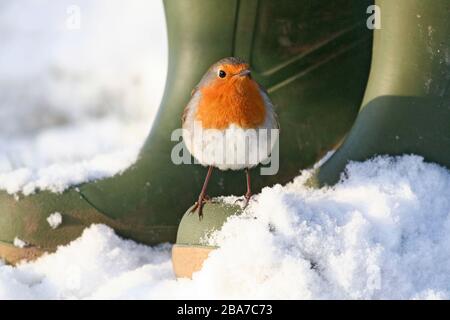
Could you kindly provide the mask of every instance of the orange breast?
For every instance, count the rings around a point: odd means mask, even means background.
[[[263,97],[261,95],[257,83],[248,77],[242,78],[237,77],[225,81],[217,80],[210,85],[200,89],[201,97],[197,111],[196,119],[202,123],[203,128],[208,129],[225,129],[231,124],[235,124],[245,129],[258,127],[264,122],[266,114]]]

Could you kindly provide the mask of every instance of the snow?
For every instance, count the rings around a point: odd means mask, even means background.
[[[13,241],[13,245],[18,248],[25,248],[27,245],[27,243],[19,238],[17,237],[15,237]]]
[[[62,217],[61,213],[57,212],[54,212],[46,219],[51,228],[54,229],[58,228],[59,224],[60,226],[62,222]]]
[[[167,244],[151,247],[120,239],[110,228],[102,225],[94,225],[87,229],[80,238],[68,245],[31,263],[24,263],[16,267],[4,265],[0,267],[0,299],[24,298],[69,299],[73,298],[96,299],[232,298],[337,299],[448,299],[450,295],[450,259],[448,254],[450,247],[450,171],[434,164],[424,162],[421,157],[411,155],[399,157],[378,157],[362,163],[351,163],[347,166],[345,178],[334,187],[311,189],[302,184],[311,173],[306,170],[290,184],[264,188],[242,216],[230,218],[221,230],[214,233],[208,242],[221,247],[211,253],[201,270],[191,279],[175,279],[170,260],[171,246]]]
[[[27,195],[39,189],[61,192],[69,186],[114,175],[121,172],[135,161],[139,150],[150,128],[162,95],[167,67],[167,43],[163,9],[161,1],[135,0],[125,5],[122,0],[62,0],[57,2],[49,0],[3,0],[0,5],[0,122],[0,188],[11,194],[22,192]],[[73,8],[78,8],[80,13],[80,28],[73,28]]]

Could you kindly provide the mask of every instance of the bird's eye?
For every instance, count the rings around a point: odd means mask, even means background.
[[[225,78],[226,76],[226,72],[222,70],[221,71],[220,69],[218,74],[220,78]]]

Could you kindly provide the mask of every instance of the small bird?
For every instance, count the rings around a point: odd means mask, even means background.
[[[197,211],[201,220],[204,203],[210,198],[205,194],[214,167],[223,170],[245,170],[247,186],[244,208],[246,207],[252,195],[249,169],[255,166],[269,157],[274,144],[273,129],[280,129],[273,105],[265,89],[252,78],[249,64],[236,57],[228,57],[218,61],[209,68],[199,83],[192,91],[190,100],[184,110],[182,117],[183,139],[188,150],[200,164],[209,167],[203,186],[197,201],[190,212]]]

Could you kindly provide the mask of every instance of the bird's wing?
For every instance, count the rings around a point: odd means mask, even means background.
[[[187,114],[189,110],[189,103],[184,109],[183,113],[182,114],[181,120],[182,126],[183,126],[186,120]]]
[[[276,112],[273,112],[273,116],[274,120],[276,123],[276,129],[280,130],[280,126],[278,116]]]
[[[191,93],[191,97],[195,96],[194,95],[198,90],[198,86],[196,86],[192,89]]]
[[[185,107],[181,117],[182,125],[185,123],[187,115],[190,109],[190,102],[192,101],[189,101],[189,102]],[[192,89],[191,94],[191,99],[196,94],[198,90],[198,86],[196,86]]]
[[[267,99],[270,103],[270,105],[272,109],[271,116],[273,117],[273,121],[275,121],[277,130],[278,129],[280,129],[280,125],[279,123],[278,116],[274,109],[276,108],[271,101],[270,98],[269,94],[265,88],[258,83],[259,88],[262,93],[267,97]]]

